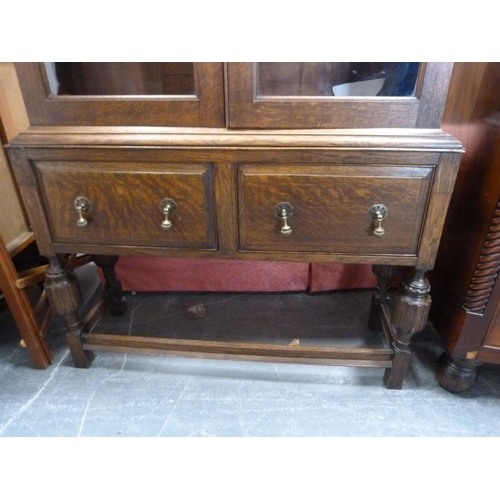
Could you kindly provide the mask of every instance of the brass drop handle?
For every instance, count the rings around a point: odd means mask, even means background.
[[[293,214],[293,207],[290,203],[286,202],[281,202],[276,205],[274,209],[276,217],[280,218],[283,222],[281,229],[281,234],[284,236],[289,236],[292,232],[292,228],[288,225],[288,220]]]
[[[89,199],[83,196],[78,196],[74,201],[74,206],[76,210],[78,215],[78,219],[76,223],[78,227],[84,227],[88,225],[88,219],[86,219],[86,215],[90,213],[92,209],[91,203]]]
[[[371,219],[375,222],[376,226],[373,232],[376,237],[381,237],[385,234],[385,230],[382,226],[382,221],[386,219],[388,214],[388,209],[382,204],[376,204],[371,207],[369,212]]]
[[[161,224],[161,228],[164,230],[169,230],[172,226],[172,221],[168,218],[173,215],[177,212],[177,203],[172,199],[168,198],[164,198],[159,204],[159,208],[160,212],[164,215],[164,219]]]

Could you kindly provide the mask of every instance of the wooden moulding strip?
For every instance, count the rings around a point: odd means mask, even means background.
[[[392,349],[376,348],[352,348],[299,346],[209,341],[155,338],[97,333],[90,333],[83,336],[83,346],[85,350],[116,352],[132,352],[144,354],[164,354],[172,356],[223,359],[234,359],[250,361],[263,361],[326,365],[373,367],[391,367],[393,354]]]
[[[264,148],[350,148],[370,150],[383,148],[387,150],[451,151],[464,153],[462,145],[459,141],[439,129],[391,128],[367,129],[305,129],[241,130],[220,128],[172,127],[72,127],[36,126],[29,129],[10,141],[11,146],[53,146],[58,147],[63,144],[70,146],[89,146],[93,147],[106,146],[149,146],[172,147],[229,148],[259,147]]]

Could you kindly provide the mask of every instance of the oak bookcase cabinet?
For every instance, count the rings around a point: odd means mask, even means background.
[[[425,326],[431,302],[426,272],[433,268],[446,212],[462,152],[461,143],[440,129],[453,63],[23,63],[15,65],[31,125],[10,143],[7,149],[43,255],[49,257],[46,286],[52,305],[67,321],[67,339],[76,367],[89,367],[95,350],[309,363],[383,367],[387,388],[401,389],[410,360],[410,338]],[[119,255],[143,255],[373,264],[378,280],[368,320],[371,328],[385,332],[388,347],[380,349],[220,342],[127,336],[93,332],[97,311],[82,318],[78,314],[80,300],[74,276],[60,264],[59,254],[90,253],[106,275],[105,302],[116,314],[123,311],[121,291],[112,266]],[[388,284],[399,266],[414,266],[416,270],[391,302],[388,298]]]

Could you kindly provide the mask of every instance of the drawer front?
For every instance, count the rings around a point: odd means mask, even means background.
[[[316,252],[362,254],[416,254],[432,178],[433,167],[347,166],[314,166],[238,165],[239,225],[240,249],[249,251]],[[293,208],[293,215],[286,221],[292,230],[291,234],[283,235],[281,230],[285,222],[276,216],[275,206],[282,202],[289,203]],[[382,221],[383,237],[373,234],[378,224],[371,218],[370,208],[381,203],[387,208],[387,218]]]
[[[212,166],[207,164],[178,164],[103,162],[51,162],[41,161],[35,163],[46,212],[54,242],[73,242],[77,243],[152,246],[175,248],[216,249],[216,239],[212,189]],[[84,197],[89,200],[91,208],[87,215],[82,216],[89,222],[83,227],[78,225],[79,215],[74,204],[76,197]],[[165,199],[175,200],[176,213],[166,217],[172,223],[169,229],[162,228],[165,217],[160,210],[160,202]]]

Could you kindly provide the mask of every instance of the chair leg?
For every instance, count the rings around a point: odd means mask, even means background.
[[[40,336],[40,326],[25,290],[17,288],[16,283],[18,275],[9,253],[2,239],[0,237],[0,287],[24,342],[34,366],[39,369],[46,369],[53,361],[53,356],[45,339]]]

